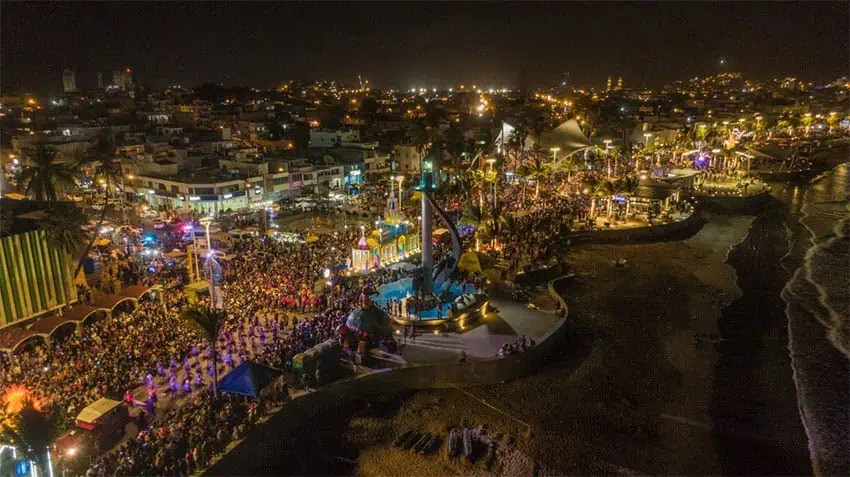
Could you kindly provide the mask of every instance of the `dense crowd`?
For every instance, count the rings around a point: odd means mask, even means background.
[[[44,401],[49,408],[62,413],[67,427],[83,407],[104,396],[119,398],[124,395],[133,404],[143,431],[117,451],[93,460],[88,475],[185,475],[208,464],[210,458],[231,440],[243,434],[270,403],[265,399],[251,400],[229,396],[214,400],[207,395],[214,371],[221,375],[247,359],[285,370],[291,368],[294,356],[321,342],[338,337],[340,326],[358,301],[382,285],[411,274],[400,270],[383,269],[364,276],[346,278],[337,272],[337,266],[344,263],[359,235],[358,228],[320,235],[315,243],[287,244],[268,239],[240,240],[232,246],[234,258],[223,266],[223,295],[227,321],[212,353],[207,343],[179,316],[188,303],[180,287],[159,291],[155,300],[140,300],[135,310],[116,313],[113,319],[96,321],[79,334],[74,333],[48,346],[30,346],[13,358],[4,357],[0,370],[0,393],[13,384],[21,384]],[[516,228],[502,230],[503,255],[519,265],[533,262],[547,253],[563,230],[563,217],[579,215],[582,204],[573,199],[564,199],[552,194],[542,198],[517,219]],[[185,268],[170,266],[164,258],[146,264],[120,251],[107,261],[103,282],[114,280],[126,283],[179,283],[185,281]],[[158,414],[157,399],[183,399],[183,403]],[[524,338],[502,350],[502,355],[520,351],[534,344]],[[510,211],[521,208],[514,197],[506,196],[504,202]],[[527,234],[524,240],[513,240],[510,235],[520,230]],[[438,244],[435,256],[443,256],[449,247]],[[457,218],[461,213],[456,207],[448,212]],[[285,392],[278,392],[275,400],[283,399]],[[201,306],[209,301],[200,297]]]

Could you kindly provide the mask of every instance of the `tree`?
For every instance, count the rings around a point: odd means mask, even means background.
[[[45,233],[47,241],[55,247],[65,250],[73,257],[77,257],[83,250],[83,245],[89,237],[85,229],[88,225],[88,217],[77,207],[71,203],[55,203],[48,206],[39,222],[42,229]]]
[[[56,414],[44,412],[36,402],[27,398],[19,412],[8,413],[4,410],[0,410],[0,441],[14,445],[20,457],[28,461],[35,463],[41,476],[51,475],[47,471],[48,464],[47,455],[49,447],[53,441],[58,436],[60,428],[59,421]]]
[[[442,139],[445,146],[446,150],[451,157],[452,167],[457,175],[460,169],[460,159],[462,155],[466,150],[467,145],[461,129],[456,123],[452,122],[449,127],[444,133]]]
[[[24,170],[21,174],[21,183],[26,184],[25,194],[39,201],[57,202],[59,191],[74,190],[77,186],[75,175],[77,168],[58,161],[56,152],[43,145],[37,145],[32,158],[34,165]]]
[[[78,262],[73,277],[76,278],[83,266],[85,259],[99,236],[101,227],[110,206],[109,201],[111,185],[116,183],[121,176],[120,162],[115,155],[115,147],[114,138],[109,132],[105,132],[99,137],[95,147],[94,155],[83,163],[96,163],[96,172],[100,179],[104,181],[104,201],[103,208],[99,217],[95,230]]]
[[[507,155],[507,151],[511,149],[514,150],[515,164],[522,164],[524,160],[525,145],[527,137],[529,136],[529,129],[524,124],[520,123],[515,128],[512,134],[508,138],[504,147],[506,157]]]
[[[429,135],[427,129],[417,122],[412,124],[408,129],[407,133],[413,145],[416,146],[418,152],[421,156],[425,147],[430,141]]]
[[[224,311],[213,308],[205,308],[196,306],[192,306],[184,310],[181,316],[186,322],[191,327],[209,344],[211,351],[211,357],[214,369],[213,378],[213,391],[214,397],[218,397],[217,386],[218,377],[217,364],[217,358],[218,354],[217,345],[217,340],[226,320],[226,315]]]
[[[468,206],[463,212],[460,222],[463,223],[473,225],[475,228],[476,250],[480,249],[480,241],[487,236],[488,231],[487,222],[487,215],[483,208],[473,206]]]

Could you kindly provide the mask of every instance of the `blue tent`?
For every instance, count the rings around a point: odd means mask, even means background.
[[[256,398],[264,388],[279,378],[283,373],[279,370],[254,362],[246,361],[243,362],[219,380],[218,385],[219,391],[248,396]]]

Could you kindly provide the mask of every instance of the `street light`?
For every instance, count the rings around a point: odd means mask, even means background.
[[[610,178],[612,173],[610,163],[610,155],[609,151],[612,140],[608,139],[604,139],[603,141],[605,145],[605,149],[606,161],[608,176],[610,180]]]
[[[557,162],[557,154],[560,150],[560,147],[553,147],[549,149],[553,154],[553,162]]]
[[[649,139],[652,135],[652,133],[644,133],[645,141],[645,147],[648,148],[649,140]]]

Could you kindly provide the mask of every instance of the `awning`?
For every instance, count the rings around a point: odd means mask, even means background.
[[[569,119],[552,131],[542,134],[540,138],[539,143],[544,151],[548,151],[558,147],[558,157],[565,157],[576,152],[592,147],[590,140],[584,135],[575,119]]]

